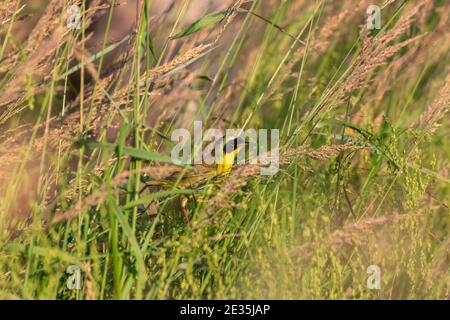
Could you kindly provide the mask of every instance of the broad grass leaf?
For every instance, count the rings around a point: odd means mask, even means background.
[[[172,159],[168,156],[159,154],[159,153],[147,151],[148,150],[139,149],[131,147],[125,147],[122,151],[122,153],[136,159],[151,161],[157,161],[161,162],[172,163]]]
[[[178,39],[192,34],[200,31],[212,25],[220,22],[229,14],[229,10],[224,10],[226,11],[215,12],[207,15],[203,17],[191,24],[188,28],[181,32],[169,38],[172,39]]]

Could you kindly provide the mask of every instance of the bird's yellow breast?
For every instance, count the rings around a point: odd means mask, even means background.
[[[241,148],[238,148],[228,153],[225,153],[222,159],[222,163],[217,165],[217,169],[216,169],[218,174],[228,174],[231,170],[237,155]]]

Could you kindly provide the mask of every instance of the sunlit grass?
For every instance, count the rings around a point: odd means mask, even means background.
[[[164,21],[153,18],[151,1],[142,6],[134,31],[122,39],[107,40],[115,21],[110,8],[103,13],[108,16],[100,51],[83,53],[83,41],[88,35],[85,29],[71,32],[57,46],[53,60],[42,60],[51,67],[47,78],[25,81],[21,98],[3,106],[2,123],[4,171],[0,199],[0,298],[11,299],[245,299],[444,299],[449,297],[449,166],[448,117],[444,116],[449,107],[448,51],[433,49],[433,45],[449,46],[448,5],[438,1],[415,12],[413,3],[397,1],[383,9],[383,29],[364,33],[365,1],[355,10],[351,4],[320,1],[253,2],[245,7],[275,23],[278,28],[250,14],[226,12],[222,18],[190,25],[183,20],[192,1],[178,1]],[[249,176],[235,191],[225,188],[226,182],[199,187],[145,188],[144,171],[170,162],[171,132],[179,127],[191,128],[194,119],[202,119],[206,127],[281,129],[281,157],[298,148],[310,146],[307,152],[285,162],[275,176]],[[5,97],[10,84],[33,55],[24,48],[15,48],[23,58],[1,74],[0,88]],[[118,48],[127,54],[121,59],[126,67],[108,73],[107,54]],[[380,291],[367,289],[368,266],[378,265],[382,271]],[[67,289],[69,265],[79,266],[82,275],[80,290]],[[366,148],[335,153],[322,147],[350,143]],[[188,196],[189,225],[185,222],[179,201]],[[400,44],[424,33],[428,34],[404,45]],[[11,38],[4,32],[0,33],[5,44]],[[0,60],[1,71],[10,61]],[[156,121],[148,121],[156,112]],[[181,38],[169,40],[170,34]]]

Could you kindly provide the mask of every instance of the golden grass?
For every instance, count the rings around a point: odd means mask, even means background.
[[[255,1],[224,1],[207,11],[230,9],[225,20],[180,40],[167,39],[189,25],[183,18],[195,1],[175,2],[158,17],[140,0],[130,9],[125,2],[93,1],[86,8],[83,33],[70,31],[65,26],[65,7],[62,1],[50,0],[22,44],[15,41],[14,26],[28,19],[17,1],[5,1],[0,4],[0,34],[4,44],[0,59],[0,249],[0,298],[98,299],[157,298],[328,298],[448,299],[450,290],[449,259],[449,174],[448,113],[450,106],[449,54],[450,36],[448,29],[450,6],[439,1],[426,0],[406,2],[387,0],[382,3],[383,30],[366,31],[363,14],[370,1]],[[125,147],[147,154],[170,154],[170,133],[177,128],[190,128],[194,119],[201,119],[210,128],[280,128],[281,135],[279,174],[261,178],[259,164],[240,164],[220,183],[195,186],[186,207],[193,221],[187,226],[175,201],[185,189],[179,185],[172,195],[153,199],[156,188],[145,189],[144,177],[160,180],[184,171],[181,167],[147,160],[125,153]],[[102,30],[97,24],[122,8],[138,11],[124,38],[112,41],[108,29],[121,27],[114,14]],[[64,287],[66,265],[78,264],[85,274],[82,291],[72,293]],[[365,287],[366,268],[374,263],[383,269],[382,290],[372,292]],[[235,10],[242,6],[275,22],[272,26],[254,16]],[[93,39],[102,45],[94,47],[86,45]],[[105,55],[105,49],[119,43],[118,47]]]

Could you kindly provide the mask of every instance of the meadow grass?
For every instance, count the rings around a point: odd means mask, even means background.
[[[197,0],[178,0],[158,15],[153,12],[159,1],[131,1],[136,7],[133,26],[125,36],[114,40],[109,35],[118,25],[114,11],[122,1],[74,1],[82,8],[81,30],[67,30],[65,11],[72,2],[50,0],[35,9],[39,18],[26,39],[18,41],[15,34],[30,12],[27,1],[5,1],[0,6],[1,47],[0,54],[0,120],[2,141],[0,146],[0,299],[448,299],[450,290],[449,255],[450,188],[449,163],[450,53],[449,6],[446,1],[381,1],[382,29],[368,31],[365,25],[366,9],[372,1],[226,1],[196,13],[197,24],[186,18]],[[201,120],[207,128],[280,129],[280,171],[274,176],[263,176],[250,164],[236,165],[232,173],[221,182],[199,186],[145,187],[146,178],[162,179],[170,169],[171,132],[178,128],[192,129],[193,120]],[[373,264],[381,268],[381,290],[367,289],[367,268]],[[67,289],[67,268],[73,264],[81,269],[81,288],[76,290]],[[186,197],[190,224],[185,223],[179,201]],[[94,28],[102,16],[102,29]]]

